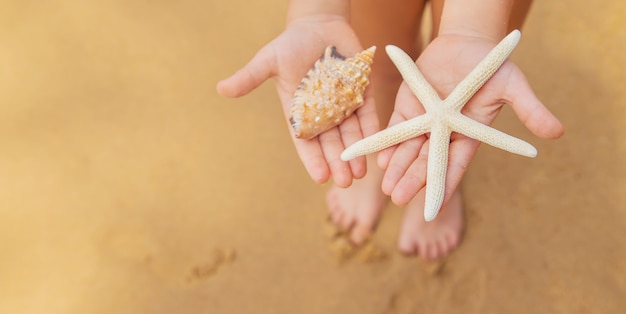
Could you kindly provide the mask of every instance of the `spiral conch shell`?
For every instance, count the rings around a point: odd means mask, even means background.
[[[369,77],[376,47],[374,46],[357,54],[353,57],[347,58],[338,53],[334,46],[328,46],[321,57],[303,79],[294,95],[290,119],[296,138],[309,139],[339,124],[363,104],[363,94],[369,82]]]

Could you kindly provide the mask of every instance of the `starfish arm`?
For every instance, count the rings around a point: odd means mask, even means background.
[[[445,100],[446,104],[450,104],[451,108],[455,110],[460,110],[479,89],[487,82],[506,60],[516,46],[520,39],[521,35],[519,30],[514,30],[501,41],[488,54],[454,89]]]
[[[343,161],[347,161],[363,155],[365,155],[379,151],[425,133],[430,130],[431,119],[430,115],[428,113],[400,123],[379,132],[354,143],[344,150],[340,157]]]
[[[448,161],[448,155],[450,140],[450,130],[445,124],[434,124],[432,128],[429,140],[429,148],[427,166],[427,182],[425,194],[425,198],[424,217],[426,221],[431,221],[435,219],[442,206],[444,198],[446,176]]]
[[[456,114],[448,120],[452,130],[495,147],[517,154],[529,157],[536,157],[537,151],[535,147],[524,141],[493,128],[478,122],[460,114]]]
[[[431,110],[431,107],[437,104],[441,103],[441,99],[435,90],[426,80],[411,57],[398,47],[391,45],[386,45],[386,52],[401,74],[404,80],[412,91],[420,101],[427,111]]]

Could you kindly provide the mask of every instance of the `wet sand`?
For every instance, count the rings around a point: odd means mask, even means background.
[[[626,309],[626,178],[626,71],[626,3],[614,0],[590,7],[588,1],[536,1],[523,34],[522,41],[512,58],[525,72],[540,97],[566,125],[566,135],[556,142],[537,139],[521,125],[508,107],[496,121],[495,127],[532,142],[540,150],[537,159],[526,159],[483,145],[463,181],[468,224],[464,242],[451,256],[435,264],[401,256],[394,248],[403,211],[390,205],[372,242],[362,250],[354,251],[325,224],[324,187],[310,182],[293,148],[271,82],[244,98],[231,100],[217,96],[214,84],[248,61],[254,52],[283,29],[284,1],[214,1],[154,2],[100,1],[80,2],[59,0],[36,4],[26,1],[0,4],[0,257],[0,313],[562,313],[617,313]]]

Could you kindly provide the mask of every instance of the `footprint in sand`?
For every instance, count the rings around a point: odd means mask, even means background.
[[[482,313],[484,309],[487,281],[487,272],[482,268],[467,270],[460,274],[455,274],[453,270],[448,269],[444,260],[439,262],[429,262],[420,267],[422,271],[420,275],[409,275],[404,283],[395,292],[391,293],[387,307],[383,313],[388,314],[413,313],[420,312],[428,313],[437,312],[466,313]]]
[[[329,237],[329,249],[334,256],[338,264],[342,264],[350,260],[355,259],[363,263],[372,263],[386,260],[389,256],[385,250],[370,240],[367,241],[363,244],[358,246],[352,243],[349,239],[347,232],[341,230],[335,226],[329,223],[326,223],[324,232]]]
[[[192,282],[196,281],[205,280],[217,274],[218,270],[224,266],[230,264],[234,262],[236,258],[236,252],[231,249],[223,250],[225,249],[215,249],[211,254],[202,261],[197,263],[192,264],[187,273],[187,282]]]
[[[206,280],[215,275],[225,266],[233,263],[236,259],[236,253],[234,249],[214,248],[199,248],[189,247],[182,248],[178,247],[174,248],[165,246],[154,238],[152,230],[134,225],[132,226],[118,227],[109,231],[103,238],[101,245],[104,253],[116,263],[130,267],[142,266],[160,280],[176,285]]]
[[[213,248],[203,252],[185,250],[185,251],[176,253],[172,252],[160,252],[160,254],[151,256],[150,260],[146,260],[146,264],[152,272],[159,278],[164,281],[174,285],[185,285],[205,281],[217,275],[225,266],[233,263],[236,259],[236,254],[234,250],[230,249]]]

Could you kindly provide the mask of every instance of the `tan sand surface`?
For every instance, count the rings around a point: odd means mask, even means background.
[[[4,1],[0,3],[0,313],[559,313],[624,313],[626,304],[626,1],[536,1],[513,60],[525,71],[541,99],[564,121],[567,136],[554,142],[537,139],[506,108],[494,126],[534,143],[540,152],[537,159],[526,159],[483,145],[464,180],[468,226],[463,245],[441,263],[426,263],[399,255],[394,247],[403,210],[390,205],[372,243],[356,252],[325,224],[324,187],[310,182],[291,144],[272,84],[267,83],[247,97],[235,100],[220,98],[215,91],[216,82],[238,68],[283,29],[286,1],[119,1]]]

